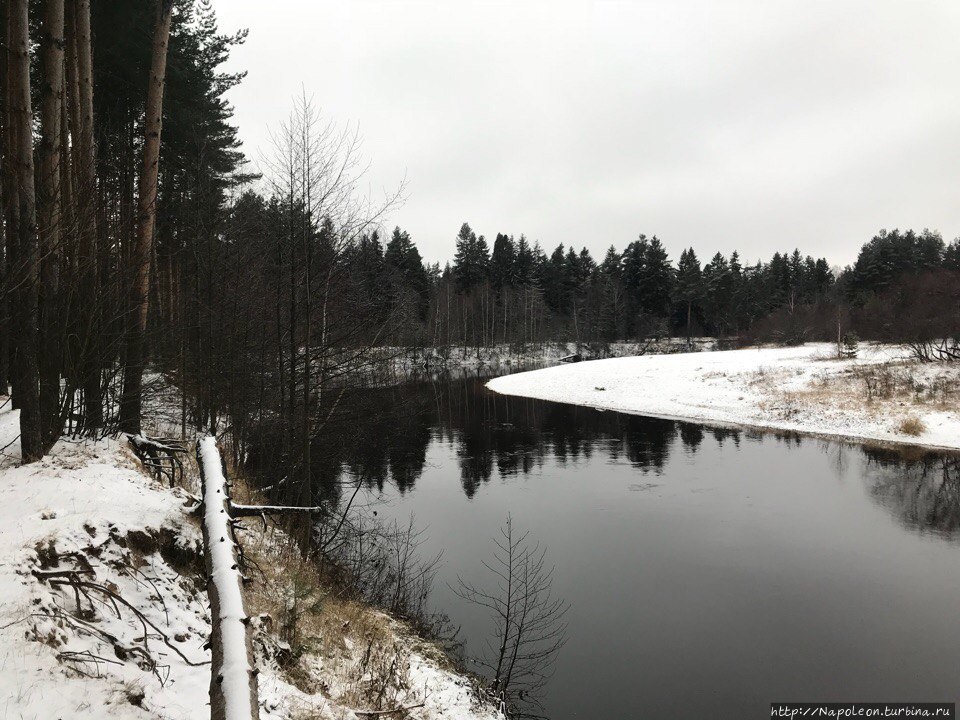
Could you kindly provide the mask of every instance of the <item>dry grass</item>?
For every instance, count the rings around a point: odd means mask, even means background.
[[[751,380],[749,384],[769,394],[768,405],[780,405],[786,400],[812,406],[835,406],[863,411],[865,406],[871,409],[868,414],[908,404],[939,410],[949,410],[955,408],[960,397],[960,379],[955,372],[945,369],[932,376],[928,371],[930,366],[907,361],[893,361],[884,363],[851,366],[837,373],[818,373],[805,388],[785,390],[781,386],[790,377],[789,373],[776,373],[761,369]]]
[[[286,645],[274,647],[276,662],[289,682],[308,694],[320,694],[346,706],[380,709],[395,706],[410,695],[407,679],[410,651],[414,643],[390,617],[362,603],[340,595],[332,584],[324,578],[315,562],[304,559],[297,548],[281,533],[268,530],[259,540],[251,539],[246,545],[247,555],[261,570],[253,573],[255,581],[247,590],[247,601],[252,615],[261,616],[266,627]]]
[[[261,654],[272,659],[287,681],[305,693],[330,699],[342,706],[381,710],[411,703],[424,689],[412,687],[409,679],[411,654],[415,653],[445,670],[456,671],[455,665],[437,644],[421,638],[407,623],[398,620],[355,598],[355,593],[341,584],[332,568],[326,575],[314,559],[305,559],[295,541],[273,525],[261,531],[260,527],[243,536],[245,553],[251,561],[250,574],[254,582],[246,586],[245,596],[251,616],[259,618],[266,631],[258,633]],[[252,505],[265,501],[241,476],[230,469],[235,496]],[[311,720],[320,717],[314,708],[304,708],[302,718]],[[407,718],[408,713],[398,713],[390,717]]]
[[[904,434],[915,437],[921,435],[926,429],[926,427],[922,420],[915,416],[908,416],[901,421],[898,428],[899,431]]]

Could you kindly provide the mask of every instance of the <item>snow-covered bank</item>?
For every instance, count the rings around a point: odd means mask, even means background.
[[[593,358],[623,357],[644,354],[666,354],[682,352],[712,350],[716,341],[712,338],[692,338],[689,346],[684,338],[664,338],[641,342],[586,343],[566,342],[549,342],[520,344],[498,343],[492,346],[392,347],[377,348],[376,354],[386,359],[394,371],[406,373],[428,370],[445,370],[505,367],[555,363],[568,356],[578,354]]]
[[[856,360],[836,360],[836,347],[822,343],[790,348],[759,348],[691,354],[651,355],[584,362],[504,376],[492,380],[486,385],[495,392],[633,413],[704,422],[710,424],[766,428],[887,443],[904,443],[939,448],[960,449],[960,413],[957,402],[960,391],[960,364],[922,364],[911,361],[903,349],[894,345],[863,348]]]
[[[15,442],[6,448],[0,462],[0,709],[0,719],[37,720],[110,717],[119,720],[199,720],[208,718],[209,651],[204,648],[211,629],[201,557],[201,534],[195,517],[188,514],[195,501],[182,490],[170,490],[143,473],[124,442],[108,440],[96,443],[60,442],[48,458],[28,466],[16,466]],[[418,720],[445,718],[498,720],[501,716],[478,702],[469,680],[451,671],[437,650],[410,634],[403,625],[367,607],[321,595],[317,602],[315,626],[324,628],[323,637],[308,638],[295,658],[277,634],[285,618],[254,617],[260,684],[260,717],[264,720],[355,720],[368,715],[354,710],[372,708],[368,687],[376,681],[385,709],[400,706],[412,707],[402,717]],[[280,532],[252,535],[249,549],[259,565],[269,569],[269,580],[256,574],[251,591],[259,613],[265,611],[256,593],[275,593],[283,608],[288,591],[303,581],[278,553]],[[0,412],[0,447],[17,435],[16,412]],[[386,657],[389,673],[373,667],[371,659]]]

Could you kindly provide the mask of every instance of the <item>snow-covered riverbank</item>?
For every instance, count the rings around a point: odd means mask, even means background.
[[[189,511],[195,502],[188,492],[163,486],[144,473],[124,442],[112,439],[96,442],[59,442],[49,456],[32,465],[18,466],[17,413],[6,409],[0,417],[0,533],[0,719],[37,720],[110,717],[116,720],[200,720],[208,717],[209,651],[204,647],[210,632],[209,606],[205,591],[199,526]],[[299,611],[301,646],[291,649],[281,632],[291,619],[281,614],[304,585],[309,572],[283,549],[282,532],[246,534],[246,549],[260,570],[247,592],[253,609],[262,720],[354,720],[370,716],[357,709],[411,708],[401,716],[416,720],[451,718],[502,720],[502,715],[478,700],[469,680],[455,673],[437,648],[417,638],[406,626],[365,605],[340,599],[317,582],[313,609]]]
[[[499,393],[635,413],[724,425],[766,428],[887,443],[902,443],[960,450],[960,364],[922,364],[911,361],[903,349],[896,346],[863,347],[855,360],[837,360],[835,346],[822,343],[790,348],[756,348],[717,352],[617,358],[560,366],[499,377],[487,383],[490,389]]]

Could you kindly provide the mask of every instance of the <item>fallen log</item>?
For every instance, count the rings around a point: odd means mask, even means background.
[[[254,663],[250,619],[245,610],[242,591],[239,550],[231,520],[232,505],[222,459],[213,436],[201,438],[197,445],[197,455],[202,485],[202,527],[211,616],[211,649],[212,661],[210,689],[211,720],[259,720],[258,681]]]

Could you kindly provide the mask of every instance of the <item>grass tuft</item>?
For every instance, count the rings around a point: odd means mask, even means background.
[[[910,436],[919,436],[926,430],[926,426],[921,419],[915,416],[908,416],[902,420],[899,427],[899,431]]]

